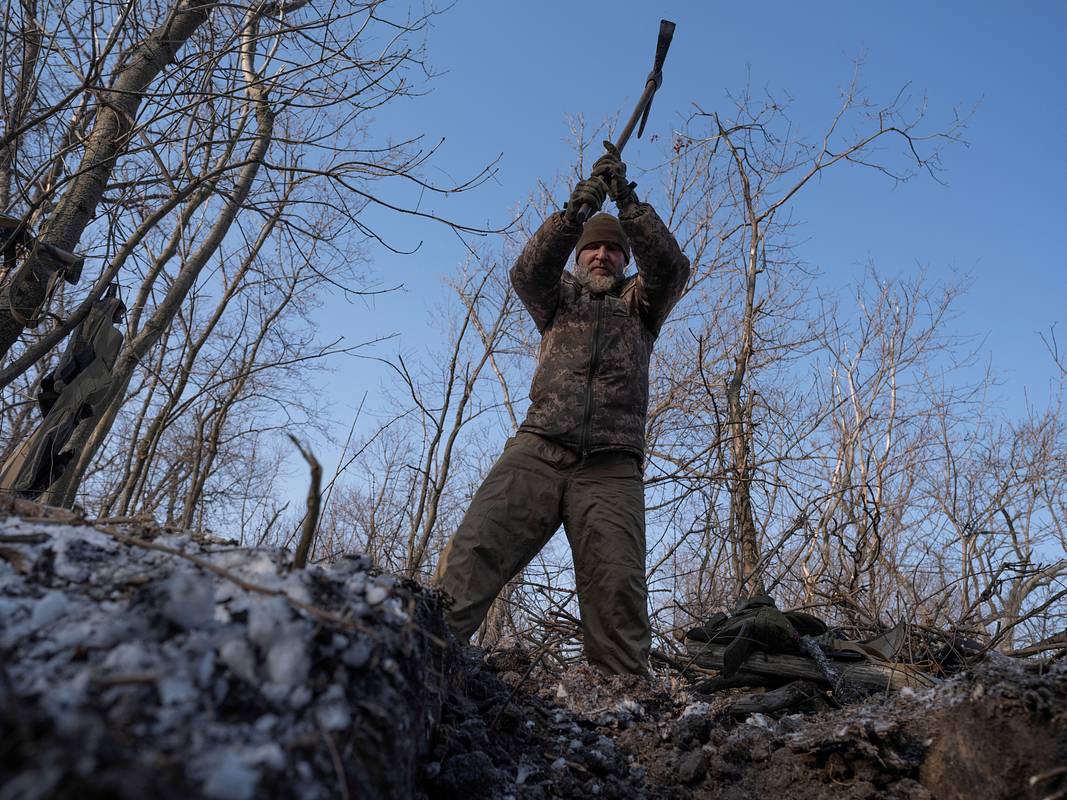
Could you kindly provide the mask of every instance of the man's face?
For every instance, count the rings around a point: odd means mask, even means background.
[[[623,251],[617,244],[610,242],[593,242],[585,246],[579,253],[577,259],[580,275],[592,292],[602,293],[611,290],[621,278],[625,264],[625,256]]]

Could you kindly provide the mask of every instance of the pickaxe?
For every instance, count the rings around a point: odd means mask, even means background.
[[[615,141],[616,148],[621,152],[628,141],[639,118],[641,123],[636,134],[640,139],[648,118],[654,94],[662,84],[662,69],[676,26],[674,22],[667,20],[661,20],[653,68],[649,75],[643,92],[631,116]],[[579,218],[583,223],[594,211],[589,205],[585,203],[579,211]]]

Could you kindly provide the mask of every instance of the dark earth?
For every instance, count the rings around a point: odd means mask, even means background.
[[[39,798],[584,798],[1067,798],[1067,667],[991,656],[926,690],[878,694],[839,708],[825,693],[803,713],[737,714],[738,705],[752,690],[729,690],[702,697],[676,670],[658,666],[654,678],[604,677],[581,665],[559,667],[517,648],[491,652],[456,646],[441,622],[442,595],[378,572],[362,557],[296,571],[285,551],[249,549],[140,525],[89,525],[67,513],[12,502],[0,512],[0,800]]]
[[[669,675],[648,681],[619,677],[605,678],[584,667],[571,667],[558,676],[530,667],[530,658],[516,651],[485,655],[474,651],[464,655],[463,679],[448,696],[422,783],[429,797],[538,797],[759,798],[790,797],[852,799],[869,798],[1048,798],[1067,791],[1067,673],[1062,666],[1040,673],[1006,658],[990,658],[930,690],[873,696],[858,704],[817,714],[735,718],[728,708],[748,691],[732,690],[701,699]]]

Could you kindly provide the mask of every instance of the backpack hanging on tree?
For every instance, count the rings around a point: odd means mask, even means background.
[[[95,424],[112,388],[112,371],[124,338],[116,326],[125,313],[125,305],[116,295],[116,286],[112,284],[103,298],[95,302],[86,318],[75,330],[55,369],[42,379],[37,399],[43,420],[0,468],[0,492],[35,500],[58,479],[74,457],[74,451],[66,448],[79,426]]]

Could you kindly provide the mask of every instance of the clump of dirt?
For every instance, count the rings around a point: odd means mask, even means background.
[[[464,654],[463,680],[446,700],[424,785],[430,797],[584,797],[713,798],[801,797],[826,800],[962,798],[1044,798],[1067,787],[1067,776],[1054,770],[1067,761],[1067,669],[1061,666],[1040,675],[1008,659],[992,658],[930,690],[877,695],[839,709],[814,714],[752,715],[738,719],[729,708],[745,691],[733,690],[704,697],[693,694],[679,678],[668,673],[648,680],[623,676],[605,677],[587,667],[574,666],[553,674],[518,650],[483,655],[472,649]]]
[[[456,661],[428,761],[423,767],[422,788],[430,798],[556,798],[654,798],[643,786],[643,769],[600,727],[540,698],[531,688],[528,660],[518,650],[486,659],[482,651],[468,647]]]

